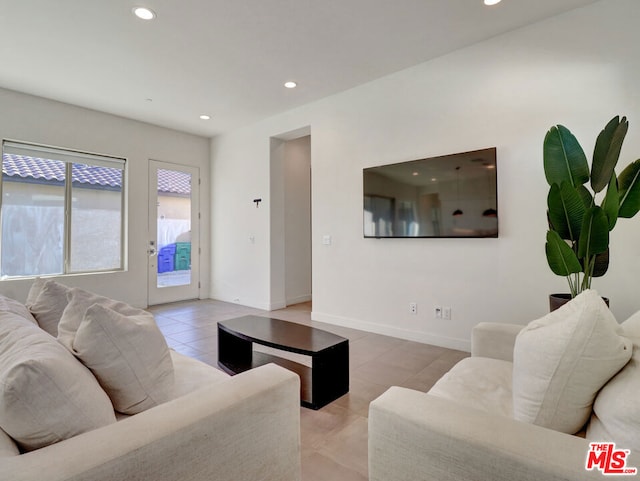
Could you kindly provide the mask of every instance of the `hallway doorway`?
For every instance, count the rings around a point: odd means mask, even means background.
[[[307,131],[297,131],[297,135],[271,138],[271,304],[273,309],[283,308],[289,305],[312,301],[312,245],[311,232],[312,228],[311,189],[311,137]]]

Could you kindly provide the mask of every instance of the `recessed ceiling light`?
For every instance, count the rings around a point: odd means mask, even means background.
[[[500,3],[501,0],[484,0],[484,4],[488,6],[496,5],[496,4]]]
[[[210,120],[211,118],[211,116],[204,114],[202,115],[200,115],[199,118],[203,120]]]
[[[293,81],[288,81],[284,83],[284,86],[289,89],[292,89],[296,87],[297,85],[297,83]]]
[[[155,12],[148,8],[144,7],[134,7],[133,10],[134,15],[135,15],[139,18],[145,20],[151,20],[155,18],[156,16]]]

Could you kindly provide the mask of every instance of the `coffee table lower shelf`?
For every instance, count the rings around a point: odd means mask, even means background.
[[[218,362],[219,367],[227,373],[231,375],[237,374],[270,363],[274,363],[291,371],[296,373],[300,377],[301,389],[301,405],[308,408],[317,409],[311,401],[313,399],[312,384],[312,369],[309,367],[291,360],[265,353],[253,351],[251,363],[240,363]]]

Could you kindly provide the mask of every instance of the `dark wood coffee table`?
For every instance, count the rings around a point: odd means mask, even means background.
[[[218,323],[218,344],[219,366],[226,372],[233,375],[267,363],[275,363],[295,372],[301,377],[301,405],[317,410],[349,391],[349,355],[348,340],[340,336],[312,327],[282,320],[256,316],[245,316]],[[253,351],[252,343],[311,357],[311,367],[270,354]]]

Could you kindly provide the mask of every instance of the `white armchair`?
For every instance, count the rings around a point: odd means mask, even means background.
[[[393,387],[371,403],[369,413],[369,481],[485,481],[543,480],[547,481],[603,479],[599,471],[585,471],[585,464],[589,443],[586,439],[516,420],[496,412],[487,412],[485,406],[478,408],[468,406],[475,395],[471,392],[463,404],[436,395],[399,387]],[[515,339],[522,326],[492,323],[480,323],[472,332],[472,365],[475,358],[496,359],[497,370],[506,373],[512,360]]]

